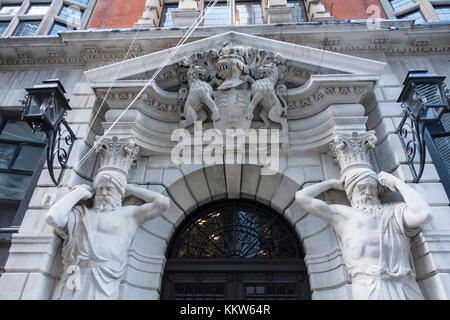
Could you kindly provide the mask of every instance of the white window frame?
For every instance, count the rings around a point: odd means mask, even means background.
[[[0,15],[0,22],[9,22],[8,26],[0,38],[11,37],[13,32],[21,21],[32,20],[40,20],[41,22],[35,34],[29,36],[48,35],[55,22],[70,26],[69,30],[74,28],[79,29],[85,29],[97,1],[98,0],[90,0],[87,6],[82,5],[72,0],[0,0],[0,5],[19,5],[21,6],[17,13],[10,15]],[[59,13],[63,5],[69,6],[74,5],[79,6],[84,11],[79,26],[75,26],[73,21],[58,16]],[[31,15],[25,13],[34,2],[34,4],[49,3],[50,5],[49,10],[44,15]]]
[[[389,0],[379,0],[385,12],[388,19],[397,19],[401,16],[405,14],[411,13],[414,11],[419,10],[422,14],[425,19],[425,22],[439,22],[440,20],[434,8],[437,6],[450,5],[450,0],[414,0],[414,3],[410,5],[394,11]]]

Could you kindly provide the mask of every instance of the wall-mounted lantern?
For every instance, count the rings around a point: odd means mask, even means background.
[[[53,182],[57,185],[61,182],[62,175],[64,170],[67,166],[67,162],[70,155],[73,144],[76,139],[75,135],[63,117],[67,114],[67,111],[71,109],[65,96],[65,91],[62,85],[58,79],[43,80],[43,84],[35,85],[31,88],[26,88],[27,94],[22,102],[24,106],[22,117],[30,126],[33,130],[44,131],[48,139],[47,152],[47,165],[50,176]],[[53,168],[55,156],[61,168],[58,178],[55,178]]]
[[[400,135],[401,141],[407,155],[407,161],[412,171],[414,178],[413,182],[418,183],[424,170],[426,149],[425,147],[424,132],[426,124],[437,121],[441,118],[442,114],[450,111],[447,94],[444,81],[446,77],[428,73],[428,70],[419,69],[409,70],[409,71],[403,83],[404,87],[397,101],[402,103],[404,115],[397,129],[397,133]],[[419,156],[419,170],[417,171],[414,163],[417,153]]]

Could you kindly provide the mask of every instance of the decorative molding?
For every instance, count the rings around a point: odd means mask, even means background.
[[[297,109],[314,107],[318,103],[320,103],[323,99],[327,98],[334,99],[335,96],[344,96],[355,95],[360,96],[361,101],[365,97],[368,91],[369,87],[351,86],[334,86],[332,87],[319,87],[315,92],[304,98],[300,100],[289,101],[288,106],[288,113],[294,113]]]

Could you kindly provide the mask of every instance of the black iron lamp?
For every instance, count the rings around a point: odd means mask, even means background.
[[[26,88],[27,94],[22,102],[24,106],[22,117],[30,126],[32,129],[45,132],[48,140],[47,151],[47,165],[51,179],[57,186],[61,181],[63,170],[67,167],[67,162],[76,137],[64,118],[67,113],[71,109],[65,96],[65,89],[57,78],[43,81],[43,84],[35,85],[31,88]],[[58,178],[55,178],[53,168],[55,156],[61,168]]]
[[[400,135],[401,141],[407,155],[407,161],[412,171],[414,178],[413,182],[418,183],[421,177],[424,169],[426,151],[424,137],[424,131],[427,124],[438,121],[444,113],[449,112],[449,106],[446,87],[444,81],[446,77],[428,73],[428,70],[418,69],[409,70],[409,71],[403,83],[404,87],[397,101],[402,104],[404,115],[397,129],[397,133]],[[414,160],[419,153],[419,170],[417,171],[414,165]]]

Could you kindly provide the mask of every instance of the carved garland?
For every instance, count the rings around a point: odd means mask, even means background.
[[[328,96],[347,95],[360,95],[362,100],[368,92],[368,87],[320,87],[316,92],[308,96],[301,100],[293,101],[289,101],[288,106],[288,112],[293,112],[297,109],[299,109],[311,107],[318,103],[326,97]]]

